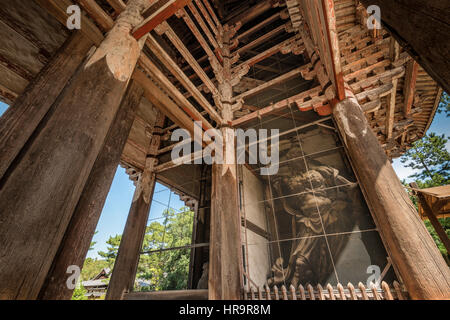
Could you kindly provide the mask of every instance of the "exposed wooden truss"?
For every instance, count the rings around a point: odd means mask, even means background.
[[[286,9],[277,2],[265,2],[228,22],[231,38],[233,77],[233,86],[247,83],[248,89],[233,95],[234,111],[240,111],[247,99],[273,88],[293,77],[301,75],[303,79],[316,79],[322,91],[311,101],[298,101],[297,106],[302,110],[314,109],[322,114],[329,112],[333,97],[341,98],[344,80],[349,84],[378,133],[382,144],[393,157],[416,139],[430,123],[429,118],[420,115],[420,104],[427,103],[427,110],[434,110],[439,90],[431,79],[425,81],[419,67],[406,52],[399,50],[396,58],[392,59],[391,43],[399,45],[388,38],[383,30],[375,34],[368,32],[362,24],[368,18],[361,15],[361,8],[353,1],[341,0],[331,1],[308,1],[302,2],[290,1]],[[201,120],[204,130],[224,123],[220,113],[223,108],[219,90],[223,65],[223,52],[221,44],[224,27],[208,0],[179,1],[169,0],[154,10],[150,7],[158,1],[150,1],[148,18],[134,30],[135,37],[148,36],[145,44],[158,61],[143,58],[140,62],[147,77],[163,89],[162,94],[166,94],[178,105],[169,118],[179,126],[186,127],[189,121]],[[108,0],[116,15],[110,16],[93,0],[77,1],[98,26],[87,20],[83,32],[97,43],[102,40],[102,32],[110,30],[115,18],[126,6],[122,0]],[[249,78],[248,73],[252,67],[265,72],[277,72],[277,68],[269,67],[265,62],[275,57],[278,53],[303,55],[311,61],[309,72],[306,65],[291,69],[268,81]],[[205,54],[198,59],[177,32],[166,20],[175,14],[185,25]],[[70,0],[59,2],[39,0],[41,5],[63,22],[68,18],[63,6],[72,4]],[[147,31],[153,29],[165,36],[185,62],[184,68],[159,40]],[[285,33],[294,35],[262,51],[253,52],[259,46]],[[259,15],[278,6],[278,12],[269,15],[253,26],[242,28],[255,15]],[[258,112],[254,111],[240,119],[234,119],[232,123],[236,126],[247,121],[248,117],[256,117]],[[260,116],[270,110],[286,103],[274,101],[272,105],[259,111]],[[427,86],[436,88],[432,98],[422,93]],[[160,63],[170,72],[158,70]],[[244,62],[240,56],[251,54]],[[284,101],[293,101],[295,95]],[[279,23],[289,18],[289,23]],[[179,114],[181,118],[177,120],[175,114]],[[144,81],[142,74],[137,76]],[[403,120],[400,112],[403,108]],[[203,62],[210,62],[206,67]],[[264,28],[267,32],[261,33]]]
[[[344,84],[353,91],[380,143],[391,157],[401,154],[413,142],[425,133],[433,118],[442,91],[421,67],[383,30],[369,31],[360,23],[355,1],[346,0],[324,1],[288,1],[288,10],[284,9],[284,1],[264,1],[248,11],[237,14],[228,21],[218,17],[208,0],[175,1],[171,0],[160,2],[148,1],[146,20],[132,31],[145,47],[132,77],[133,84],[144,90],[145,101],[149,101],[172,121],[165,123],[161,122],[153,133],[163,142],[175,128],[185,128],[192,134],[195,127],[194,121],[200,121],[202,132],[217,127],[224,132],[268,115],[280,114],[280,110],[291,107],[304,111],[314,110],[321,115],[329,115],[334,104],[341,99]],[[75,35],[82,35],[97,46],[115,24],[115,20],[121,12],[128,12],[126,4],[120,0],[107,0],[100,5],[95,0],[35,0],[64,25],[67,18],[66,7],[77,2],[87,14],[82,17],[83,29]],[[134,159],[129,168],[130,175],[136,176],[138,169],[145,172],[148,149],[131,135],[126,144],[134,146],[143,157],[143,163]],[[158,151],[156,146],[150,153],[153,158],[152,173],[162,173],[177,166],[175,162],[164,162],[156,166],[156,159],[172,150],[173,146],[164,144]],[[218,170],[215,187],[221,187],[221,193],[233,200],[236,194],[230,196],[225,186],[236,182],[232,174],[224,181]],[[245,103],[255,96],[272,95],[282,94],[268,103],[252,106]],[[355,292],[349,287],[347,292],[339,285],[336,290],[327,288],[329,297],[354,297]],[[294,79],[309,84],[287,94],[280,85]],[[133,123],[146,131],[150,120],[138,113]],[[12,101],[21,93],[12,91],[1,83],[0,93]],[[307,288],[311,297],[325,298],[327,292],[318,286],[317,291]],[[286,287],[273,293],[275,297],[288,298]],[[204,155],[199,152],[185,156],[191,160]],[[33,74],[24,69],[22,75],[32,81]],[[383,288],[386,299],[393,298],[385,284]],[[220,212],[229,203],[215,203]],[[253,26],[247,23],[258,17],[263,17]],[[379,298],[377,290],[372,290],[373,299]],[[283,55],[294,58],[285,63]],[[122,81],[116,85],[122,89],[126,82]],[[371,293],[360,290],[363,298]],[[108,13],[104,8],[107,2],[111,7]],[[118,93],[114,101],[121,101]],[[105,113],[111,111],[104,104]],[[293,289],[292,298],[298,293]]]
[[[151,15],[140,25],[133,30],[133,36],[138,40],[158,26],[160,24],[176,13],[177,11],[187,5],[192,0],[170,0],[161,7],[155,12]],[[150,0],[150,6],[158,1],[156,0]]]

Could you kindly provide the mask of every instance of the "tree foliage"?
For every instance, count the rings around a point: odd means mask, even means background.
[[[444,92],[441,98],[438,110],[438,113],[446,113],[447,117],[450,117],[450,96],[448,93]]]
[[[180,248],[191,244],[192,240],[192,235],[193,213],[186,208],[182,208],[180,213],[176,213],[173,209],[165,210],[163,214],[163,218],[161,222],[153,221],[147,228],[143,246],[143,252],[153,252],[142,254],[138,268],[138,278],[142,280],[147,280],[148,286],[140,289],[153,291],[162,290],[179,290],[187,288],[189,271],[190,255],[190,249],[183,249],[154,252],[158,250],[172,248]]]
[[[107,248],[107,252],[100,251],[99,250],[98,255],[102,257],[108,262],[109,266],[113,267],[116,258],[122,237],[121,235],[117,235],[115,236],[111,236],[106,243],[107,243],[108,247]]]
[[[147,226],[143,244],[142,252],[152,252],[141,254],[136,277],[138,284],[136,289],[142,291],[175,290],[187,288],[190,258],[190,249],[164,250],[165,249],[183,247],[191,244],[192,238],[193,212],[186,208],[182,208],[180,212],[176,212],[172,209],[165,210],[161,219],[152,222]],[[104,260],[100,260],[107,264],[108,267],[113,268],[122,236],[117,235],[110,238],[107,242],[108,246],[106,252],[97,252]],[[145,286],[141,285],[145,282]],[[97,271],[100,272],[102,268]]]
[[[419,189],[428,188],[450,184],[450,154],[446,148],[447,140],[444,135],[439,136],[434,133],[430,133],[418,141],[414,143],[413,147],[405,153],[401,159],[401,162],[406,164],[406,167],[410,167],[418,172],[410,176],[417,182]],[[430,222],[426,219],[425,224],[442,254],[448,263],[450,262],[450,256]],[[439,220],[447,235],[450,236],[450,218],[440,219]],[[418,202],[416,197],[411,195],[411,199],[418,210]],[[405,181],[402,182],[407,185]]]
[[[402,156],[401,161],[406,167],[410,167],[418,172],[409,177],[416,179],[420,188],[450,184],[450,154],[446,148],[446,144],[448,141],[444,135],[439,136],[434,133],[430,133],[414,143],[412,148],[410,149]]]
[[[87,291],[81,284],[80,285],[76,287],[73,293],[72,300],[88,300],[87,296],[86,298]]]
[[[97,259],[87,258],[84,263],[84,265],[81,274],[81,279],[82,281],[86,281],[92,279],[100,273],[103,269],[112,267],[108,261],[102,260]]]

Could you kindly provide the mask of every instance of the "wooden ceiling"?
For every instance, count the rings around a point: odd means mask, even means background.
[[[226,26],[235,32],[231,46],[235,119],[232,125],[239,126],[246,121],[264,113],[269,114],[278,108],[284,108],[289,103],[295,103],[300,110],[315,109],[320,115],[329,113],[330,100],[339,95],[342,78],[349,84],[366,111],[367,117],[384,148],[391,157],[397,157],[426,132],[434,116],[441,91],[435,82],[401,49],[397,50],[388,33],[382,30],[376,34],[367,29],[363,7],[355,0],[335,0],[327,10],[315,0],[290,1],[258,0],[239,1],[229,0],[193,0],[150,32],[135,78],[149,88],[141,107],[143,111],[135,124],[123,157],[124,163],[139,171],[143,166],[145,146],[141,146],[139,135],[145,135],[145,123],[152,124],[152,107],[162,109],[170,119],[167,123],[167,132],[179,126],[186,127],[194,120],[202,121],[204,129],[220,126],[221,122],[221,108],[218,87],[223,66],[220,36]],[[0,0],[0,31],[5,35],[0,40],[0,97],[9,104],[13,102],[67,38],[69,33],[64,26],[65,14],[61,9],[65,5],[77,3],[84,9],[87,26],[82,31],[96,42],[100,42],[128,1],[116,0],[62,0],[58,2],[43,0],[31,0],[25,9],[20,2]],[[162,0],[154,2],[145,13],[148,22],[178,1]],[[335,20],[328,20],[327,11],[334,10]],[[20,12],[26,12],[36,18],[25,18]],[[284,89],[287,83],[289,90]]]

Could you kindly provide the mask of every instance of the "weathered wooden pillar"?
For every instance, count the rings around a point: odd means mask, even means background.
[[[443,87],[445,91],[450,92],[450,61],[448,57],[450,50],[450,43],[447,38],[450,33],[450,13],[448,1],[432,0],[360,0],[366,7],[374,5],[379,6],[381,14],[381,19],[383,23],[383,27],[389,30],[396,39],[429,74],[436,81]]]
[[[337,104],[334,110],[334,116],[348,151],[365,196],[384,243],[412,299],[435,299],[450,298],[450,271],[429,233],[420,219],[413,204],[393,169],[389,160],[371,129],[361,108],[353,94],[348,92],[345,100]]]
[[[223,164],[213,164],[212,175],[211,214],[210,247],[209,294],[209,300],[236,300],[241,299],[243,286],[241,265],[242,261],[241,232],[241,225],[238,194],[237,170],[234,137],[234,130],[230,127],[224,126],[221,130],[225,152]],[[229,45],[229,31],[225,29],[223,43],[223,79],[219,85],[219,89],[222,101],[222,116],[225,123],[230,123],[233,119],[232,105],[231,64]]]
[[[130,34],[134,26],[140,23],[143,19],[140,14],[147,4],[147,0],[131,0],[111,31],[95,52],[77,72],[65,88],[54,104],[51,112],[47,115],[0,182],[0,295],[0,299],[36,299],[41,289],[93,166],[102,147],[109,129],[113,121],[141,51],[140,45]]]
[[[132,81],[129,86],[103,146],[95,163],[73,215],[41,292],[39,298],[46,300],[70,300],[73,294],[73,290],[69,289],[66,284],[68,267],[73,265],[82,268],[100,217],[105,202],[125,145],[135,118],[136,111],[140,103],[144,91],[140,85]]]
[[[162,113],[159,113],[150,138],[146,162],[144,170],[139,179],[134,196],[120,245],[106,296],[106,300],[119,300],[123,298],[123,294],[132,291],[136,274],[143,242],[146,230],[152,198],[156,181],[156,175],[154,171],[155,166],[158,164],[157,155],[161,140],[161,135],[165,118]]]
[[[89,50],[93,45],[91,40],[79,32],[75,32],[68,39],[52,59],[28,86],[25,91],[4,114],[0,119],[0,178],[2,178],[6,171],[49,110],[69,80],[74,74],[76,70],[85,58]]]

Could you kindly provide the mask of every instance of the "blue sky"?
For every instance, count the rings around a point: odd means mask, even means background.
[[[440,135],[445,134],[446,136],[450,136],[450,118],[447,118],[445,114],[441,112],[441,114],[437,113],[427,133],[435,132],[435,133]],[[407,182],[411,182],[413,180],[407,178],[415,172],[411,168],[407,168],[400,162],[400,158],[394,160],[393,165],[396,172],[400,179],[406,179]],[[450,152],[450,139],[446,145],[447,148]]]
[[[88,257],[94,258],[98,257],[97,251],[106,251],[107,246],[106,243],[110,236],[114,236],[122,233],[125,225],[135,188],[132,181],[129,180],[128,176],[123,168],[118,168],[107,199],[97,228],[98,233],[94,237],[93,241],[97,242],[94,249],[88,253]],[[164,186],[157,184],[155,191],[154,200],[151,208],[149,222],[154,221],[161,221],[162,212],[169,207],[179,211],[185,205],[177,196]],[[450,118],[446,118],[445,114],[436,114],[435,118],[428,132],[433,132],[450,136]],[[393,165],[400,179],[407,179],[413,172],[412,170],[403,166],[399,159],[395,159]],[[5,112],[8,107],[6,104],[0,102],[0,116]],[[450,150],[450,140],[447,144],[447,149]]]

